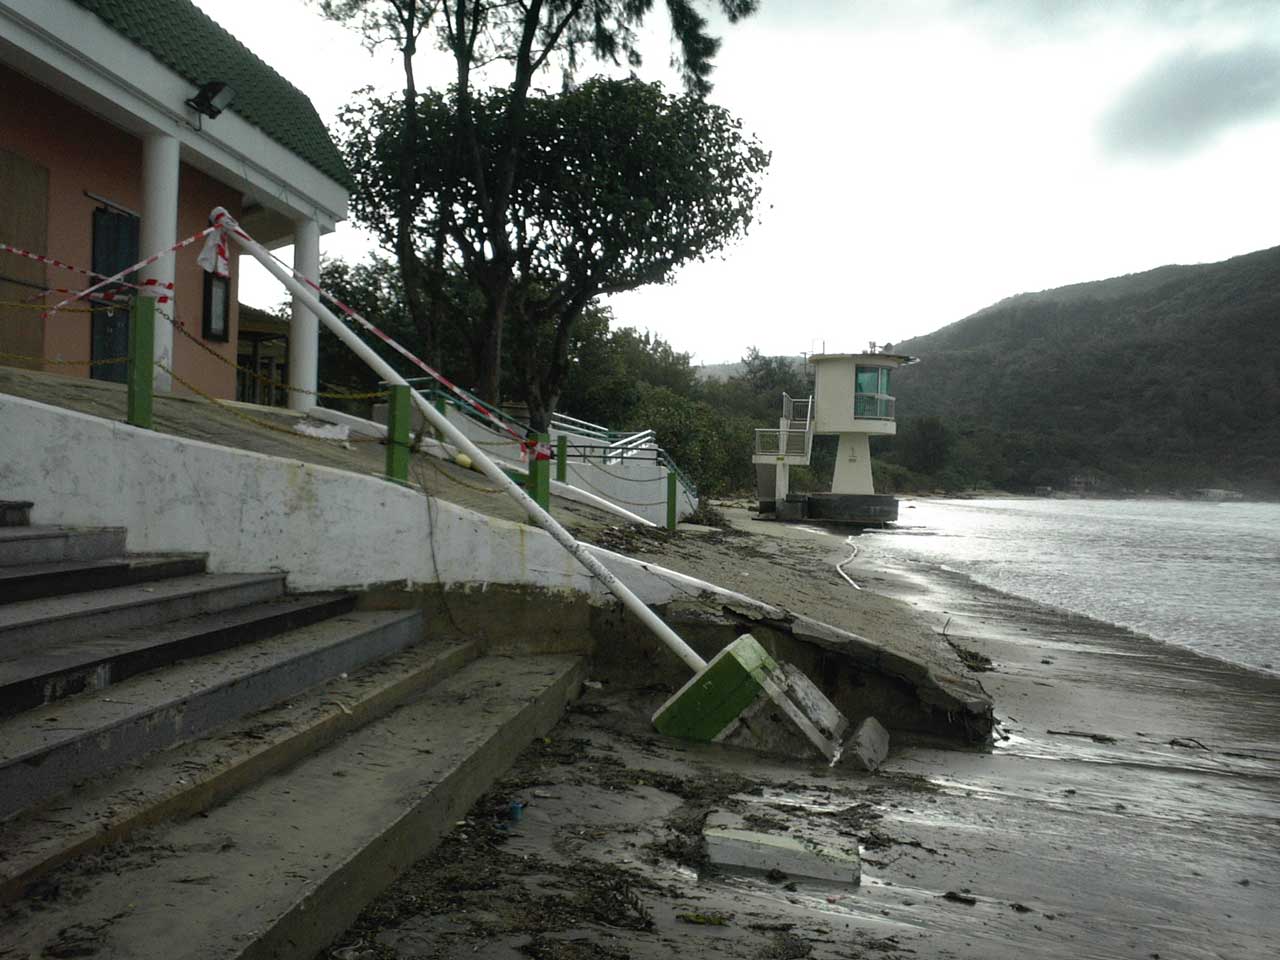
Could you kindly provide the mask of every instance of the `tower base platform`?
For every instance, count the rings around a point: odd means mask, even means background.
[[[895,497],[887,495],[866,495],[823,493],[790,494],[783,500],[760,500],[759,512],[765,516],[772,514],[775,519],[786,521],[813,520],[862,525],[877,525],[898,520],[898,502]]]

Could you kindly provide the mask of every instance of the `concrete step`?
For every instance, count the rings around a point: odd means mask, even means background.
[[[351,611],[356,603],[352,594],[332,593],[281,597],[261,603],[95,637],[46,640],[0,657],[0,717],[6,717],[89,690],[100,690],[148,670],[258,640]]]
[[[422,640],[422,616],[420,610],[346,614],[283,634],[133,678],[111,688],[109,698],[91,692],[0,721],[0,819],[66,791],[81,780],[116,768],[150,753],[201,737],[218,727],[297,694],[315,684],[412,645]]]
[[[7,527],[28,526],[30,522],[30,511],[34,504],[29,501],[22,501],[0,500],[0,527]]]
[[[172,554],[122,557],[91,561],[63,561],[35,564],[0,566],[0,604],[103,589],[205,572],[206,557],[201,554]]]
[[[72,595],[19,602],[0,606],[0,655],[10,655],[30,649],[35,645],[72,639],[92,639],[107,634],[269,600],[284,594],[284,574],[208,574],[178,577],[149,584],[125,586]]]
[[[72,795],[51,805],[43,805],[0,823],[0,906],[21,897],[63,863],[119,842],[150,826],[202,813],[252,785],[313,754],[344,735],[365,726],[457,672],[480,655],[478,642],[448,643],[427,641],[311,688],[283,703],[240,719],[208,737],[164,751],[140,762],[79,785]]]
[[[57,894],[11,904],[0,937],[0,956],[72,956],[199,958],[311,958],[348,925],[362,907],[433,846],[447,829],[508,766],[523,747],[552,727],[581,682],[584,661],[578,657],[547,656],[512,659],[485,658],[474,662],[415,701],[205,813],[113,847],[109,868],[91,858],[68,863],[46,881]]]
[[[19,525],[15,526],[0,526],[0,566],[24,564],[99,560],[122,555],[125,551],[126,533],[124,528],[103,528]]]

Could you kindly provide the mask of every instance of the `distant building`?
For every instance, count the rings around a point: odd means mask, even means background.
[[[1102,476],[1096,471],[1088,470],[1071,475],[1068,481],[1068,488],[1074,493],[1079,495],[1096,492],[1103,486]]]
[[[268,247],[295,245],[295,267],[311,277],[318,273],[319,237],[346,216],[351,180],[345,165],[309,99],[187,0],[0,0],[0,242],[108,276],[204,228],[212,207],[223,206]],[[83,289],[95,282],[86,276],[0,250],[0,352],[27,359],[0,362],[106,379],[124,379],[124,366],[74,367],[48,365],[49,360],[104,360],[124,354],[128,338],[128,312],[105,298],[44,319],[35,305],[56,303],[64,295],[40,293],[55,288]],[[241,349],[236,269],[228,279],[213,278],[195,264],[195,247],[162,259],[133,278],[174,299],[158,308],[176,319],[192,341],[161,319],[157,324],[156,357],[201,390],[221,399],[237,396],[235,360],[253,349]],[[316,318],[295,305],[284,364],[292,385],[314,387],[317,343]],[[156,370],[157,389],[170,389],[168,374]],[[307,394],[293,394],[292,405],[311,406]]]
[[[1243,494],[1236,490],[1217,488],[1201,488],[1194,491],[1195,496],[1199,499],[1215,501],[1238,501],[1243,499]]]

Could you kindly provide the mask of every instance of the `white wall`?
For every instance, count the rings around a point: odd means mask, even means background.
[[[0,497],[34,501],[33,523],[126,527],[130,551],[193,551],[207,553],[212,572],[285,570],[294,589],[322,589],[402,581],[459,583],[535,583],[553,588],[590,589],[592,582],[565,551],[539,530],[485,516],[375,477],[175,437],[0,394]]]

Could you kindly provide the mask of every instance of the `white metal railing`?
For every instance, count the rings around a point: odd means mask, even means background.
[[[811,397],[805,399],[793,398],[788,394],[783,392],[783,417],[789,424],[791,429],[807,429],[812,419],[812,410],[813,398]]]
[[[854,399],[854,419],[878,419],[891,420],[895,419],[895,398],[886,394],[856,393]]]
[[[550,425],[552,429],[558,429],[565,433],[576,434],[609,440],[616,436],[607,427],[557,412],[552,415]]]
[[[812,432],[807,430],[775,429],[756,429],[755,434],[755,454],[763,456],[783,456],[808,458],[812,436]]]
[[[649,429],[635,433],[609,445],[610,457],[615,460],[620,460],[628,458],[641,451],[652,450],[656,445],[656,436],[653,430]]]

